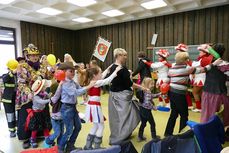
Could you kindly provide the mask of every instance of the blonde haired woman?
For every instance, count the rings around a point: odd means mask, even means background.
[[[140,88],[145,90],[146,89],[134,83],[133,82],[130,78],[130,73],[125,65],[127,58],[127,53],[124,49],[120,48],[116,48],[114,51],[114,55],[115,61],[113,65],[111,66],[110,71],[107,76],[107,77],[113,73],[118,66],[122,66],[122,68],[117,74],[116,78],[113,79],[111,83],[109,98],[109,107],[108,105],[110,130],[111,133],[110,138],[110,142],[108,142],[112,145],[116,144],[120,144],[128,138],[134,130],[138,124],[140,120],[139,112],[138,111],[136,107],[132,102],[132,98],[133,94],[132,87],[135,87]]]

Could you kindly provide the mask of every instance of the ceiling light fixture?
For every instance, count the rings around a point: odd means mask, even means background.
[[[109,11],[102,12],[102,14],[110,17],[120,16],[124,14],[126,14],[118,10],[111,10]]]
[[[152,0],[154,1],[149,1],[141,4],[141,6],[147,9],[154,9],[166,6],[168,5],[162,0]]]
[[[87,18],[83,17],[79,17],[79,18],[72,19],[72,21],[78,22],[81,23],[85,23],[93,21],[92,19]]]
[[[56,15],[63,13],[62,12],[62,11],[48,7],[46,7],[41,9],[40,9],[36,11],[36,12],[44,14],[53,16]]]
[[[0,0],[0,4],[9,4],[13,2],[14,1],[16,0]]]
[[[84,7],[98,3],[94,0],[67,0],[67,2],[81,7]]]

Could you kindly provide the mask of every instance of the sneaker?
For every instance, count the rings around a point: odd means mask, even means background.
[[[10,138],[12,138],[16,137],[16,132],[14,131],[10,131]]]
[[[162,106],[160,107],[164,106],[163,102],[159,102],[157,106]]]
[[[191,110],[196,113],[200,113],[201,111],[201,109],[198,109],[196,108]]]
[[[45,141],[44,140],[43,147],[46,148],[51,148],[52,146],[52,144],[45,143],[47,142]]]
[[[138,137],[138,142],[146,141],[146,137],[142,136],[143,137]]]
[[[38,143],[37,145],[36,139],[32,138],[30,138],[30,144],[32,147],[33,148],[37,148],[38,147]]]
[[[189,111],[190,110],[194,109],[193,106],[188,106]]]
[[[170,108],[170,103],[166,103],[165,107]]]
[[[30,147],[30,143],[28,139],[27,141],[24,141],[22,145],[23,149],[28,149]]]

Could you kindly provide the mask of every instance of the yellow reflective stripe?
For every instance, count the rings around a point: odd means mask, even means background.
[[[16,128],[9,128],[9,131],[13,131],[12,132],[16,131]]]
[[[15,87],[15,84],[11,84],[5,83],[5,87]]]
[[[9,103],[13,102],[10,100],[4,99],[0,100],[3,102]]]
[[[10,75],[8,76],[13,77],[13,74],[11,73],[8,74]]]

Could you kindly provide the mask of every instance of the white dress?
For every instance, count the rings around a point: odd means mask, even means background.
[[[85,118],[86,122],[89,122],[100,123],[104,122],[105,118],[103,114],[101,105],[100,100],[101,100],[100,97],[101,90],[100,87],[108,84],[117,76],[116,72],[113,73],[107,78],[103,80],[98,80],[95,84],[95,86],[89,89],[88,92],[89,99],[88,103],[86,107]]]

